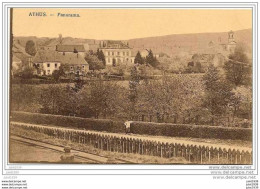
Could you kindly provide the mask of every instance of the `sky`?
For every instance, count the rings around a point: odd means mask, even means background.
[[[62,34],[63,37],[70,37],[92,39],[128,40],[129,39],[176,34],[198,33],[219,32],[226,32],[232,30],[233,31],[252,28],[252,11],[249,9],[168,9],[55,9],[47,9],[15,8],[13,12],[13,30],[14,36],[26,36],[49,37],[58,37],[58,34]],[[57,14],[79,14],[81,17],[61,17]],[[45,12],[47,16],[29,16],[30,14],[36,12]]]

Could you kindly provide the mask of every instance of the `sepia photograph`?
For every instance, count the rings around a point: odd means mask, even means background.
[[[9,84],[9,120],[8,163],[13,164],[91,164],[190,165],[253,165],[253,159],[253,82],[253,26],[252,9],[240,8],[233,9],[203,8],[186,8],[182,9],[166,8],[162,9],[136,8],[29,8],[10,8],[10,17]]]

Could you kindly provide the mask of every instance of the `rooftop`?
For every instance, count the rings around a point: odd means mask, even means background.
[[[56,47],[56,51],[61,52],[76,52],[74,51],[79,52],[85,52],[85,50],[84,45],[57,45]]]
[[[53,62],[59,62],[63,64],[88,64],[84,57],[83,57],[76,53],[69,54],[65,54],[65,55],[59,53],[55,51],[38,51],[36,55],[33,60],[34,63]]]
[[[130,47],[126,44],[121,41],[117,41],[107,40],[109,41],[104,41],[104,44],[101,43],[101,49],[105,48],[106,49],[110,49],[108,48],[113,49],[129,49]]]

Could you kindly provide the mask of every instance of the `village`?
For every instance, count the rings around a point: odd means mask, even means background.
[[[147,73],[149,76],[158,75],[167,72],[167,68],[164,68],[165,62],[170,57],[166,54],[162,53],[154,54],[151,49],[144,48],[140,49],[134,49],[130,47],[129,42],[125,41],[113,41],[109,40],[96,42],[95,40],[89,44],[62,44],[63,39],[61,34],[60,34],[56,45],[40,45],[36,46],[34,42],[30,40],[26,42],[27,50],[19,44],[19,38],[15,43],[13,50],[12,64],[13,68],[13,76],[17,76],[22,73],[25,68],[30,68],[33,76],[52,76],[62,72],[61,76],[68,78],[77,75],[84,78],[92,72],[98,71],[104,75],[108,75],[107,78],[114,78],[120,79],[124,78],[123,68],[125,70],[134,66],[143,65],[153,67],[158,69],[152,69],[146,68],[151,72]],[[218,67],[222,68],[229,52],[234,52],[236,45],[233,30],[228,33],[228,43],[221,43],[221,37],[216,45],[213,41],[209,41],[207,51],[212,51],[208,53],[191,53],[189,58],[183,63],[184,68],[175,70],[171,73],[204,73],[206,68],[211,63]],[[156,59],[149,62],[148,63],[144,61],[148,55]],[[162,65],[158,65],[160,61]]]
[[[94,40],[63,37],[61,33],[57,38],[15,37],[12,50],[11,95],[11,130],[15,135],[24,136],[37,136],[39,142],[46,142],[46,138],[54,137],[56,145],[66,141],[65,151],[68,155],[60,157],[62,162],[70,162],[74,157],[71,153],[71,148],[79,150],[78,142],[86,152],[96,153],[97,148],[103,156],[108,156],[105,160],[97,156],[98,162],[94,159],[92,163],[124,163],[128,161],[132,163],[184,163],[207,164],[211,163],[224,164],[247,164],[251,162],[251,158],[252,104],[251,70],[252,62],[250,49],[245,45],[241,45],[241,39],[236,40],[236,32],[231,31],[216,35],[193,46],[190,41],[183,42],[187,35],[179,42],[168,44],[163,41],[163,45],[146,42],[141,43],[142,39],[132,40]],[[127,153],[129,157],[123,157],[122,153]],[[115,153],[110,158],[109,152]],[[134,161],[138,156],[139,162]],[[188,43],[192,45],[180,45]]]

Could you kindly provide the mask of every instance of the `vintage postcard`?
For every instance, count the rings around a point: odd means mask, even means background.
[[[9,163],[76,164],[153,164],[210,165],[215,164],[252,165],[253,90],[252,81],[253,60],[252,55],[252,9],[112,9],[48,8],[10,8],[10,92]]]
[[[258,183],[258,87],[258,3],[200,3],[196,2],[192,3],[105,3],[69,2],[57,3],[7,2],[2,4],[2,64],[0,68],[2,83],[2,157],[2,189],[16,189],[77,188],[82,185],[91,188],[109,188],[110,182],[113,189],[120,188],[160,188],[164,187],[189,188],[227,188],[258,189]]]

